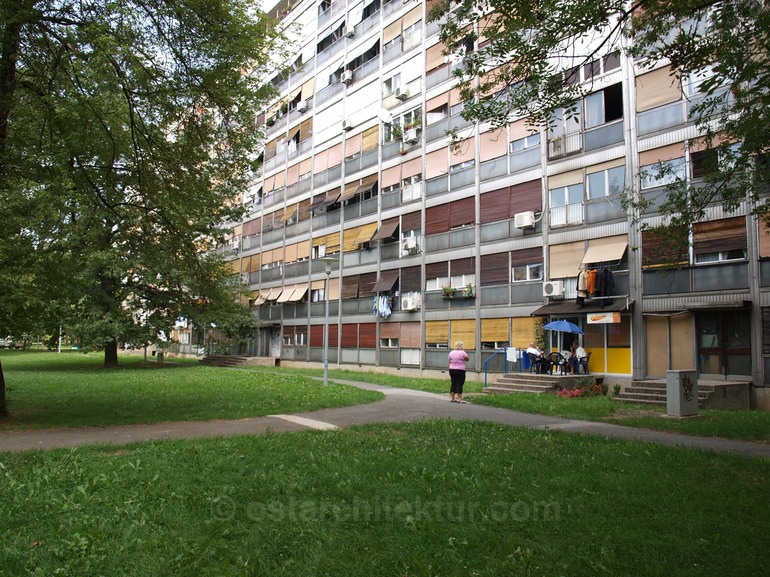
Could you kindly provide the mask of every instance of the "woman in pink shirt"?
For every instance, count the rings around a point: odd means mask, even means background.
[[[462,397],[462,393],[466,375],[466,363],[470,358],[464,350],[464,342],[457,340],[453,349],[448,355],[449,365],[449,372],[451,381],[450,398],[451,402],[465,403]]]

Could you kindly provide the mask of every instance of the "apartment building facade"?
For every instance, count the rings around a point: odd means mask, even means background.
[[[665,375],[666,370],[696,368],[703,376],[752,378],[756,388],[770,380],[770,259],[770,244],[763,225],[751,216],[749,204],[728,215],[717,205],[709,209],[709,221],[694,225],[690,250],[680,267],[662,273],[660,243],[635,223],[621,203],[621,191],[630,190],[653,202],[640,218],[651,225],[660,222],[658,210],[670,174],[686,177],[696,186],[709,153],[688,115],[700,95],[698,79],[676,81],[667,65],[643,66],[613,47],[575,71],[575,81],[591,83],[592,92],[579,104],[577,117],[558,116],[552,128],[533,133],[522,118],[499,130],[465,122],[452,71],[463,63],[461,56],[448,56],[438,37],[439,24],[428,20],[431,2],[392,0],[305,0],[276,7],[276,14],[299,30],[300,44],[290,75],[273,79],[281,95],[265,113],[266,142],[261,173],[244,202],[252,209],[228,247],[235,269],[254,292],[252,309],[258,327],[248,353],[299,362],[323,362],[326,305],[329,309],[329,362],[334,364],[428,371],[446,369],[448,348],[461,339],[469,351],[471,371],[503,371],[504,355],[494,353],[506,346],[525,348],[535,337],[539,320],[567,319],[582,327],[581,345],[591,353],[591,372],[605,374],[610,382]],[[557,350],[567,348],[574,335],[551,334],[550,345]],[[337,257],[328,276],[323,258]],[[485,41],[483,34],[464,50],[474,50]],[[668,167],[667,177],[654,169],[662,163]],[[596,285],[584,297],[586,278]],[[453,147],[450,130],[461,137]]]

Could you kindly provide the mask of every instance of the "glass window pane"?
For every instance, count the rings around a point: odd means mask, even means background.
[[[582,183],[580,184],[572,185],[568,187],[568,204],[575,204],[582,203],[584,196],[584,188]]]
[[[566,203],[565,192],[566,194],[566,189],[562,187],[562,188],[553,189],[549,191],[550,195],[550,203],[551,207],[555,207],[564,206]]]
[[[586,128],[588,128],[600,125],[604,123],[604,92],[598,92],[585,97]]]
[[[608,194],[613,195],[621,194],[625,187],[625,167],[622,166],[612,168],[607,171],[609,184],[609,189]]]
[[[604,197],[606,195],[605,184],[605,170],[587,175],[588,187],[588,198],[591,199]]]

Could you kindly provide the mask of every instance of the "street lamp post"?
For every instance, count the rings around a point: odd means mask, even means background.
[[[329,288],[330,284],[330,277],[333,263],[337,262],[337,258],[330,256],[320,258],[324,262],[325,266],[326,279],[324,292],[325,302],[324,342],[324,371],[323,384],[328,386],[328,370],[329,328],[329,296],[330,292]]]

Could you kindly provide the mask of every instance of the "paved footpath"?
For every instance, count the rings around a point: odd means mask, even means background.
[[[85,445],[122,445],[145,441],[199,438],[259,434],[269,431],[278,433],[311,429],[328,430],[339,429],[355,425],[377,423],[392,423],[439,418],[469,419],[537,429],[554,430],[655,443],[666,445],[734,453],[748,456],[770,458],[770,444],[688,436],[601,423],[574,420],[524,413],[479,405],[450,403],[447,396],[425,392],[347,381],[335,381],[341,383],[382,392],[386,399],[375,403],[350,407],[326,409],[293,415],[274,415],[247,419],[159,423],[151,424],[0,432],[0,452],[38,450],[53,448],[67,448]]]

